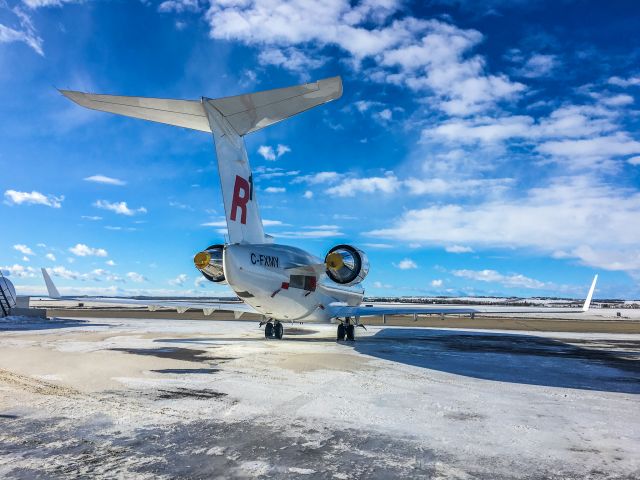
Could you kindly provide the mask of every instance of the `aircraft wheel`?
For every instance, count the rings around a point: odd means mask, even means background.
[[[355,326],[352,324],[350,324],[345,327],[346,332],[346,339],[349,341],[355,341]]]
[[[282,339],[283,337],[284,331],[283,326],[281,322],[277,322],[274,326],[274,337],[278,339]]]
[[[270,322],[268,322],[265,326],[265,338],[272,338],[274,333],[274,327],[272,323]]]
[[[346,333],[346,329],[343,323],[340,323],[337,328],[337,341],[343,341],[345,338]]]

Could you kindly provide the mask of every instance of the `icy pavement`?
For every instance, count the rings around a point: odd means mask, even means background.
[[[285,339],[265,341],[256,323],[126,319],[48,320],[16,318],[0,321],[0,478],[66,477],[231,478],[527,478],[640,478],[640,335],[511,332],[369,327],[354,344],[334,342],[335,325],[286,326]]]

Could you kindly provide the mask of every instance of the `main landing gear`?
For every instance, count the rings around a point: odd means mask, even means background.
[[[282,339],[283,337],[284,331],[282,323],[280,321],[276,320],[269,319],[269,320],[265,322],[265,338],[268,339],[274,338],[277,339]],[[263,322],[259,325],[262,326]]]
[[[344,321],[341,321],[337,328],[337,341],[344,341],[346,337],[346,341],[355,341],[355,325],[351,323],[351,317],[346,317]]]

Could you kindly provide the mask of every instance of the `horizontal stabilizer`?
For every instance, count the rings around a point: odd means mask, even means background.
[[[202,104],[203,100],[214,106],[240,136],[256,131],[314,107],[338,98],[342,95],[342,82],[340,77],[334,77],[301,85],[215,99],[204,98],[200,101],[194,100],[181,100],[94,94],[68,90],[59,90],[62,94],[76,103],[87,108],[206,132],[211,132],[210,123]]]
[[[85,93],[67,90],[59,90],[62,94],[76,103],[87,108],[121,115],[141,119],[207,132],[211,132],[206,114],[200,101],[178,100],[96,94]]]
[[[340,77],[333,77],[301,85],[264,91],[219,99],[207,99],[226,119],[234,129],[241,136],[261,129],[322,104],[341,97],[342,93],[342,82]]]

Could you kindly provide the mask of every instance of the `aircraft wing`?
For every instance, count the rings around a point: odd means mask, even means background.
[[[335,303],[328,306],[334,317],[359,317],[389,315],[432,314],[500,314],[523,313],[558,313],[562,314],[588,311],[599,275],[595,275],[588,294],[581,309],[567,308],[533,307],[473,306],[433,305],[390,304],[376,303],[367,303],[356,306],[349,306],[345,304]]]
[[[114,297],[110,298],[94,297],[62,297],[59,293],[46,269],[42,268],[42,272],[50,299],[57,300],[76,301],[85,304],[104,304],[145,306],[151,311],[155,311],[160,308],[170,308],[175,309],[179,313],[183,313],[190,309],[202,310],[205,315],[209,315],[216,311],[230,311],[234,312],[234,316],[238,318],[244,313],[259,313],[249,305],[243,302],[218,302],[191,300],[142,300]]]

